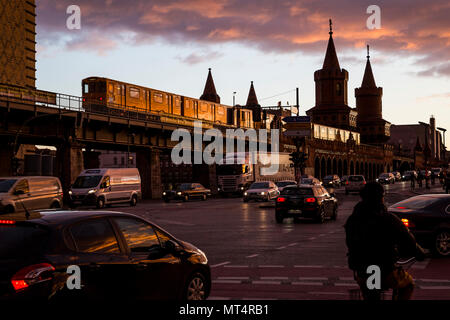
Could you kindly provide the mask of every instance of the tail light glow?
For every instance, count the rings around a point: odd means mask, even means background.
[[[15,224],[17,222],[13,220],[0,220],[0,224],[11,225]]]
[[[276,201],[279,203],[281,202],[285,202],[286,200],[286,198],[282,197],[278,197]]]
[[[316,202],[316,198],[310,197],[312,198],[305,198],[304,202],[305,201],[307,203],[315,203]]]
[[[401,220],[405,226],[409,228],[411,227],[415,227],[414,223],[412,222],[407,219],[401,219]]]
[[[44,281],[51,279],[51,275],[47,274],[55,270],[53,266],[47,263],[42,263],[40,264],[32,265],[21,269],[11,278],[11,283],[16,291],[19,291],[25,289],[31,285]]]

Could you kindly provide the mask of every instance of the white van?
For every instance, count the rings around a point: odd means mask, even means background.
[[[98,208],[103,208],[104,206],[119,203],[129,203],[132,207],[137,204],[138,199],[141,199],[141,179],[137,168],[115,168],[105,169],[91,169],[85,170],[79,175],[74,183],[69,190],[70,202],[71,207],[75,207],[79,205],[94,205]]]
[[[43,209],[56,208],[61,208],[63,204],[63,191],[60,181],[57,177],[45,176],[24,176],[22,177],[17,176],[13,177],[0,177],[0,213],[10,213]]]

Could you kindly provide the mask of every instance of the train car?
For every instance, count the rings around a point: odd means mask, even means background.
[[[253,128],[252,110],[241,107],[232,107],[207,101],[191,98],[162,91],[105,78],[97,77],[92,77],[82,80],[83,107],[88,111],[94,111],[101,112],[123,116],[131,113],[144,114],[167,114],[212,122],[222,125],[232,125],[247,128]]]

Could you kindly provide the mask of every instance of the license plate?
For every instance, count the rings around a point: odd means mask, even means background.
[[[297,210],[291,209],[293,210],[289,210],[288,213],[297,214],[301,214],[302,212],[302,210]]]

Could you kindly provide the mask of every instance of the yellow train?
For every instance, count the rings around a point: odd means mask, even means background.
[[[90,77],[82,80],[82,93],[85,109],[90,108],[94,105],[98,108],[103,108],[148,114],[165,115],[169,115],[182,118],[196,119],[220,125],[226,125],[247,128],[254,128],[252,110],[238,106],[234,107],[179,95],[163,91],[127,83],[106,78],[96,77]]]

